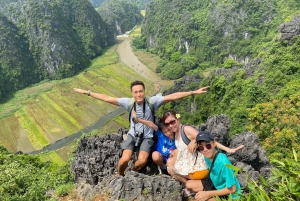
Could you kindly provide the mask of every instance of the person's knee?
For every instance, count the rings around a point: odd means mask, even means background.
[[[141,166],[142,166],[146,165],[148,158],[146,158],[142,157],[144,158],[139,158],[138,161]]]
[[[188,180],[185,184],[186,188],[189,189],[193,189],[193,185],[192,185],[191,181]]]
[[[121,159],[120,157],[119,163],[123,163],[121,164],[128,163],[131,159],[132,155],[128,153],[123,153]]]
[[[162,158],[160,153],[156,151],[152,153],[152,158],[155,163],[159,161],[162,161]]]
[[[146,165],[147,161],[148,161],[149,155],[139,155],[137,162],[142,166]]]

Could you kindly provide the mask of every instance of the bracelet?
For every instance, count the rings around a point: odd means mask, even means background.
[[[90,96],[91,90],[88,90],[88,91],[87,95]]]
[[[192,90],[191,93],[192,97],[194,94],[194,92]]]

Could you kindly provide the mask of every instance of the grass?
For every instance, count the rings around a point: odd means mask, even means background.
[[[0,119],[1,119],[10,115],[11,115],[23,106],[24,106],[26,100],[30,99],[34,99],[38,94],[51,90],[54,87],[60,84],[69,82],[72,80],[70,79],[63,79],[65,80],[44,81],[40,83],[36,84],[31,87],[26,88],[15,93],[13,98],[9,101],[0,105]]]
[[[156,69],[158,65],[159,60],[160,62],[160,57],[144,50],[135,50],[134,53],[139,59],[139,60],[153,71],[155,72]]]
[[[130,32],[129,36],[134,37],[142,35],[141,34],[141,25],[139,26],[137,26],[134,30]]]
[[[53,151],[45,153],[44,153],[39,156],[42,161],[50,161],[56,163],[57,165],[62,166],[66,164],[66,161],[61,158],[57,152]]]
[[[19,122],[22,128],[25,130],[30,141],[32,146],[36,149],[40,149],[48,145],[49,145],[49,141],[47,140],[39,126],[36,124],[35,119],[33,119],[23,110],[19,110],[16,114],[17,117],[19,117]]]

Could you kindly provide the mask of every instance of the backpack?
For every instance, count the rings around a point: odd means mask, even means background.
[[[186,135],[184,131],[184,129],[185,125],[183,124],[182,123],[181,130],[181,137],[185,144],[188,145],[190,142],[190,140]]]
[[[150,99],[150,97],[146,96],[144,100],[144,103],[147,103],[149,106],[151,110],[153,117],[153,121],[155,124],[155,110],[154,105]],[[131,112],[133,108],[134,108],[136,103],[135,102],[134,98],[131,98],[127,110],[129,113],[129,123],[131,119]]]

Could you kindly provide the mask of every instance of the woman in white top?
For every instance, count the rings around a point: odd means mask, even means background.
[[[206,164],[204,160],[204,156],[200,152],[196,152],[197,145],[196,141],[196,137],[199,131],[190,126],[184,126],[183,130],[190,142],[187,146],[181,136],[181,129],[182,125],[179,120],[179,115],[175,111],[171,110],[164,113],[162,117],[162,121],[164,122],[165,126],[169,128],[173,132],[175,133],[175,142],[177,149],[172,152],[171,158],[168,159],[167,163],[168,169],[168,173],[174,178],[185,184],[187,180],[193,179],[196,180],[204,179],[208,175],[209,171]],[[242,145],[234,149],[228,148],[217,142],[216,141],[217,147],[229,153],[233,153],[245,146]]]

